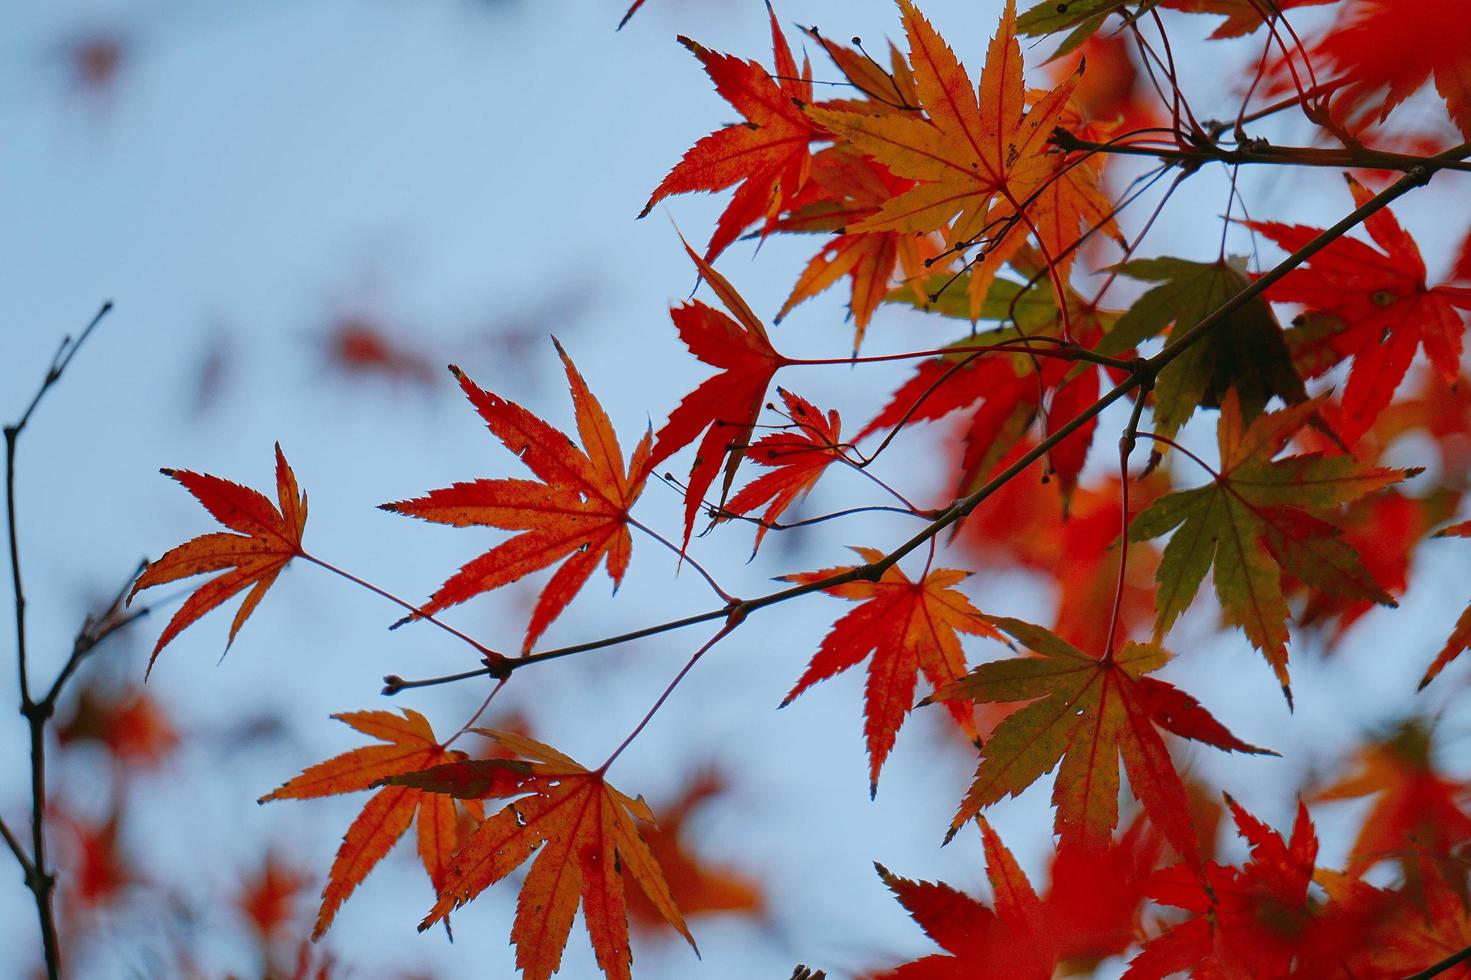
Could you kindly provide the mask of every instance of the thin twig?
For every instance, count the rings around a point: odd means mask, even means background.
[[[410,612],[411,616],[398,621],[389,628],[394,628],[415,618],[424,619],[465,642],[484,656],[489,663],[508,659],[504,655],[492,650],[458,629],[444,622],[415,605],[339,567],[306,552],[299,552],[299,557],[362,587],[396,604]]]
[[[629,516],[628,525],[641,531],[673,553],[681,563],[690,565],[720,599],[726,602],[733,602],[733,596],[722,588],[710,572],[678,546],[661,534]]]
[[[29,857],[25,854],[21,845],[1,816],[0,818],[0,837],[3,837],[22,869],[24,877],[28,880],[34,875],[34,869]]]
[[[44,698],[38,703],[49,715],[57,703],[66,683],[89,654],[111,634],[135,622],[149,613],[152,606],[138,606],[124,612],[123,603],[131,585],[148,566],[148,561],[144,558],[130,576],[108,606],[105,614],[99,619],[88,616],[75,636],[71,653]]]
[[[1175,440],[1152,432],[1137,432],[1138,437],[1145,438],[1176,450],[1202,467],[1214,478],[1219,479],[1221,475],[1203,459],[1198,455]]]
[[[1111,660],[1115,649],[1116,635],[1120,618],[1128,566],[1130,510],[1129,505],[1129,459],[1136,444],[1139,424],[1146,401],[1147,387],[1143,387],[1138,393],[1128,422],[1119,440],[1120,492],[1121,525],[1120,536],[1120,552],[1116,586],[1106,638],[1104,660]]]

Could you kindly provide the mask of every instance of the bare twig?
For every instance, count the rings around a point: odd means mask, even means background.
[[[19,439],[45,394],[59,380],[69,363],[113,305],[106,301],[76,340],[67,337],[61,342],[39,387],[17,422],[4,428],[6,447],[6,510],[13,591],[17,664],[20,692],[20,712],[27,719],[30,741],[32,816],[31,852],[28,861],[7,827],[4,835],[25,872],[26,884],[34,896],[48,978],[55,980],[60,976],[60,952],[52,902],[56,876],[47,868],[44,821],[46,805],[45,754],[45,727],[54,709],[55,700],[49,694],[39,703],[31,697],[25,618],[26,605],[21,568],[16,509],[16,452]],[[51,690],[58,694],[61,686],[56,683]],[[84,655],[75,653],[74,660]]]

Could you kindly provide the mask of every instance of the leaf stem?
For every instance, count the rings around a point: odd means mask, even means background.
[[[496,696],[506,685],[510,678],[509,673],[499,679],[477,709],[465,723],[447,740],[443,743],[442,747],[447,748],[472,728],[488,708]]]
[[[680,561],[693,567],[720,599],[728,603],[735,601],[734,597],[723,589],[713,577],[700,563],[662,535],[638,521],[629,516],[627,520],[629,525],[638,529],[674,553]]]
[[[1199,456],[1173,439],[1150,432],[1137,432],[1138,436],[1172,448],[1184,455],[1196,463],[1209,473],[1214,478],[1219,479],[1221,474]]]
[[[339,567],[303,551],[297,554],[301,558],[360,586],[392,602],[409,611],[413,616],[430,622],[473,647],[478,652],[491,664],[506,663],[510,659],[486,646],[458,629],[425,612],[419,607]],[[464,676],[475,676],[484,671],[477,671]]]
[[[1104,659],[1111,660],[1114,653],[1127,572],[1129,541],[1128,535],[1130,520],[1129,495],[1129,460],[1136,443],[1138,427],[1146,401],[1147,388],[1141,388],[1136,397],[1130,418],[1119,440],[1120,474],[1120,507],[1121,511],[1120,554],[1116,585],[1106,637]]]
[[[726,622],[717,633],[697,649],[687,662],[669,683],[640,721],[596,771],[600,774],[605,773],[612,764],[644,729],[682,681],[706,652],[732,631],[746,617],[742,607],[738,605],[731,610]]]

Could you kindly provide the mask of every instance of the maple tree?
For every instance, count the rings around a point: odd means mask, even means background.
[[[99,643],[138,620],[161,587],[197,577],[153,643],[145,678],[165,646],[237,596],[227,650],[291,562],[326,571],[397,606],[399,627],[427,621],[469,649],[468,669],[438,677],[385,677],[384,695],[476,684],[484,696],[470,718],[434,725],[417,708],[348,710],[334,717],[372,741],[306,767],[259,802],[366,793],[327,870],[310,939],[319,940],[411,825],[433,901],[403,913],[429,931],[494,887],[519,889],[509,935],[523,977],[544,980],[560,970],[579,909],[597,966],[607,977],[632,977],[637,925],[696,944],[686,914],[772,914],[764,889],[747,868],[703,860],[683,837],[689,813],[718,795],[719,777],[696,778],[663,812],[624,791],[646,776],[621,758],[704,658],[724,655],[764,609],[801,603],[831,623],[809,650],[783,636],[795,680],[779,706],[801,712],[809,689],[865,662],[861,713],[870,797],[912,711],[939,704],[975,758],[971,784],[956,786],[936,846],[978,825],[991,898],[877,869],[880,881],[941,952],[873,971],[878,978],[1042,977],[1100,969],[1129,977],[1471,977],[1471,789],[1443,752],[1437,718],[1461,706],[1471,607],[1442,638],[1390,651],[1419,679],[1419,710],[1299,785],[1285,835],[1248,810],[1188,743],[1245,756],[1314,757],[1309,739],[1256,735],[1206,709],[1219,691],[1179,675],[1211,629],[1294,702],[1290,666],[1416,596],[1428,542],[1471,535],[1458,513],[1471,478],[1471,412],[1462,360],[1471,293],[1471,234],[1455,258],[1427,254],[1391,206],[1404,199],[1455,200],[1470,169],[1471,17],[1446,0],[1080,0],[1004,6],[976,73],[961,61],[981,45],[943,36],[914,0],[898,0],[897,41],[881,61],[810,26],[794,33],[768,4],[771,64],[678,37],[740,119],[697,140],[652,191],[639,217],[692,192],[731,192],[702,252],[679,242],[718,307],[692,295],[670,309],[674,335],[704,371],[624,455],[614,421],[556,338],[576,432],[450,368],[473,413],[535,479],[516,474],[507,459],[466,465],[461,481],[380,508],[431,523],[506,532],[417,603],[306,550],[307,496],[277,443],[275,502],[245,484],[192,470],[164,469],[222,526],[167,549],[82,628],[49,687],[33,685],[16,517],[16,447],[34,412],[108,309],[61,349],[7,437],[7,509],[20,686],[32,771],[29,834],[0,825],[34,900],[46,973],[63,975],[56,881],[74,879],[59,912],[69,929],[146,879],[122,848],[122,797],[100,820],[59,809],[46,793],[47,745],[101,744],[120,776],[154,765],[180,743],[165,711],[140,692],[83,688],[51,729],[68,684]],[[593,654],[703,625],[709,632],[601,763],[590,769],[516,724],[479,722],[525,669]],[[634,538],[655,542],[713,598],[619,635],[579,619],[579,642],[548,648],[543,639],[602,566],[616,588],[630,573]],[[268,852],[235,901],[273,971],[330,976],[336,960],[292,939],[288,925],[305,873]],[[769,323],[714,264],[740,240],[822,236]],[[1345,173],[1352,208],[1323,228],[1306,222],[1279,198],[1251,201],[1243,169]],[[1049,777],[1053,816],[1046,888],[1036,888],[991,821]],[[544,573],[515,653],[445,619],[459,607]],[[803,358],[780,353],[773,325],[822,308],[817,297],[846,279],[851,325],[829,331],[832,356]],[[1192,82],[1175,44],[1209,14],[1209,45],[1239,53],[1246,83],[1224,94]],[[857,382],[859,416],[802,394],[811,371],[870,372],[895,361],[908,373],[892,392]],[[423,382],[423,360],[359,327],[337,337],[339,360]],[[1024,570],[1055,593],[1050,626],[1006,614],[1010,596],[985,572]],[[792,568],[789,553],[762,544],[836,521],[862,545]],[[728,588],[706,560],[750,527],[750,558],[779,585]],[[1207,217],[1175,207],[1179,188],[1209,172],[1225,175],[1225,213]],[[1214,256],[1160,255],[1151,245],[1170,223],[1210,227]],[[1365,800],[1338,861],[1320,843],[1315,820],[1344,800]],[[678,534],[658,531],[650,483],[679,493]],[[1053,63],[1027,84],[1023,37],[1043,39]],[[1233,864],[1218,829],[1227,816],[1248,853]],[[895,340],[889,324],[922,324],[938,341]],[[48,849],[48,818],[72,840],[63,864]],[[825,508],[844,473],[860,488],[839,511]],[[1279,141],[1287,118],[1313,131],[1307,146]],[[1325,9],[1337,15],[1314,34],[1293,24]]]

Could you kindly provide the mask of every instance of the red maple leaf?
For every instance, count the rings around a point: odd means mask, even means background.
[[[1266,291],[1270,300],[1304,305],[1311,314],[1325,314],[1287,333],[1296,366],[1305,377],[1318,376],[1345,359],[1353,361],[1334,428],[1350,446],[1364,434],[1389,403],[1418,348],[1422,345],[1433,367],[1449,385],[1459,377],[1464,325],[1455,307],[1471,311],[1471,287],[1444,284],[1427,288],[1426,268],[1418,247],[1387,208],[1368,216],[1364,224],[1378,249],[1348,235],[1337,239]],[[1270,238],[1286,251],[1295,251],[1320,233],[1322,229],[1271,222],[1247,222],[1248,226]],[[1373,195],[1350,176],[1348,182],[1356,204],[1363,206]]]
[[[1468,605],[1459,618],[1447,640],[1426,672],[1419,685],[1421,689],[1428,685],[1445,667],[1467,649],[1471,647],[1471,605]],[[1471,520],[1442,529],[1436,536],[1471,537]]]
[[[157,767],[179,746],[180,738],[168,715],[154,698],[139,689],[111,690],[112,684],[95,680],[82,689],[68,715],[56,725],[58,741],[63,747],[78,742],[93,741],[103,746],[121,765],[148,768]]]
[[[662,871],[676,905],[685,915],[724,914],[752,917],[761,915],[765,906],[765,895],[756,879],[732,866],[714,864],[701,858],[693,848],[689,823],[695,815],[728,789],[726,779],[714,769],[700,773],[687,781],[679,794],[669,805],[658,807],[658,824],[644,824],[641,829],[642,836]],[[662,913],[646,896],[641,888],[627,888],[630,918],[634,923],[650,928],[668,925]]]
[[[774,73],[769,73],[756,62],[714,52],[684,36],[678,39],[700,59],[720,95],[743,115],[745,122],[724,127],[700,139],[655,189],[639,216],[644,217],[658,201],[670,195],[698,191],[718,191],[740,183],[718,222],[704,256],[710,262],[752,224],[764,220],[763,237],[773,229],[776,218],[805,184],[810,164],[809,143],[823,135],[802,110],[813,99],[809,65],[804,63],[800,76],[791,52],[768,3],[774,51]]]
[[[1125,833],[1099,848],[1064,849],[1053,858],[1048,891],[1039,898],[1007,848],[984,818],[980,820],[988,875],[995,896],[992,908],[947,885],[907,880],[876,864],[881,877],[924,931],[950,954],[927,956],[874,976],[873,980],[995,980],[1030,977],[1050,978],[1059,965],[1067,975],[1090,971],[1101,959],[1122,954],[1133,944],[1147,877],[1163,850],[1162,840],[1144,820],[1137,818]]]
[[[1045,262],[1034,249],[1020,249],[1011,262],[1020,274],[1033,277],[1026,285],[1002,279],[994,280],[976,316],[1004,324],[954,343],[944,355],[921,362],[878,414],[858,433],[858,440],[885,428],[937,420],[962,409],[970,412],[963,433],[957,492],[970,493],[995,471],[1002,459],[1024,438],[1040,415],[1048,434],[1064,425],[1095,400],[1098,390],[1098,372],[1090,368],[1075,373],[1075,364],[1058,358],[1037,358],[1024,353],[968,353],[977,346],[1008,345],[1024,348],[1023,338],[1061,337],[1065,323],[1050,285],[1045,280]],[[1067,491],[1075,486],[1097,425],[1091,420],[1056,447],[1050,455],[1052,467]],[[1074,339],[1086,347],[1098,342],[1111,315],[1090,305],[1070,287],[1065,292]],[[954,283],[934,307],[952,316],[970,317],[967,277],[943,276]]]
[[[781,706],[787,705],[809,687],[856,665],[871,655],[865,694],[865,731],[870,759],[870,792],[875,794],[879,773],[902,722],[913,706],[915,685],[921,670],[936,689],[947,686],[964,675],[965,665],[958,634],[998,636],[964,595],[953,587],[970,574],[956,569],[934,569],[917,583],[893,565],[875,583],[861,580],[825,589],[828,594],[862,603],[839,619],[822,641],[821,647]],[[973,740],[976,734],[969,707],[953,699],[946,704],[957,725]],[[851,570],[851,565],[785,576],[790,581],[806,584]],[[869,564],[882,558],[882,551],[858,547],[853,549]]]
[[[1058,960],[1055,934],[1048,927],[1043,906],[1023,871],[987,821],[980,820],[988,877],[994,893],[993,907],[988,907],[945,884],[910,880],[892,874],[882,864],[874,864],[879,875],[926,934],[945,949],[949,955],[932,955],[874,976],[876,980],[1049,980]]]
[[[1460,882],[1465,870],[1455,851],[1471,840],[1471,814],[1466,811],[1467,785],[1443,775],[1436,766],[1432,733],[1427,724],[1414,720],[1404,723],[1386,737],[1368,743],[1359,751],[1355,766],[1345,777],[1312,796],[1315,801],[1373,798],[1372,807],[1361,826],[1350,853],[1347,872],[1358,877],[1384,859],[1399,862],[1407,883],[1423,894],[1425,878],[1440,875]]]
[[[732,496],[721,510],[732,515],[745,515],[765,505],[755,540],[756,550],[773,522],[795,501],[809,492],[829,465],[844,458],[840,430],[840,417],[834,409],[825,415],[805,398],[779,388],[793,430],[765,435],[747,450],[747,455],[757,464],[771,469]]]
[[[539,636],[566,607],[602,561],[615,585],[621,581],[630,560],[629,510],[640,495],[649,470],[650,436],[641,439],[625,472],[622,452],[610,420],[559,343],[555,344],[567,376],[583,450],[564,434],[521,406],[481,389],[457,368],[452,368],[466,395],[494,435],[536,475],[541,482],[513,478],[476,480],[429,492],[426,496],[380,505],[383,510],[459,527],[486,526],[521,532],[469,562],[440,586],[420,610],[427,615],[516,581],[528,574],[562,561],[539,597],[527,628],[522,651],[530,650]]]
[[[1003,571],[1019,565],[1049,577],[1058,590],[1058,606],[1052,629],[1059,637],[1082,649],[1103,648],[1118,585],[1119,561],[1120,484],[1116,477],[1085,485],[1068,495],[1058,480],[1029,480],[1024,477],[1010,481],[980,504],[965,521],[956,540],[987,567]],[[1133,635],[1154,617],[1154,574],[1159,558],[1158,549],[1146,543],[1131,543],[1115,638],[1119,642]],[[1129,493],[1130,514],[1142,510],[1168,488],[1168,474],[1158,469],[1147,478],[1132,481]],[[1025,441],[1001,460],[1010,464],[1032,445]]]
[[[1288,842],[1227,797],[1239,834],[1251,845],[1250,859],[1240,868],[1209,863],[1201,870],[1181,864],[1155,874],[1145,889],[1156,902],[1188,911],[1194,916],[1147,943],[1130,964],[1125,980],[1158,980],[1189,971],[1193,976],[1229,978],[1342,975],[1342,964],[1362,948],[1370,927],[1383,915],[1382,905],[1366,902],[1323,903],[1310,895],[1319,843],[1306,807],[1301,804]]]
[[[1433,78],[1451,119],[1465,137],[1471,138],[1471,22],[1463,0],[1348,0],[1323,36],[1310,43],[1306,55],[1320,79],[1336,81],[1328,104],[1335,115],[1354,126],[1386,119],[1391,112]],[[1278,88],[1286,89],[1286,65],[1277,64]]]
[[[688,543],[696,516],[705,505],[704,497],[724,465],[721,501],[726,499],[740,462],[744,458],[769,385],[778,368],[790,362],[772,347],[764,326],[729,281],[685,244],[685,249],[703,277],[735,319],[696,299],[671,309],[672,318],[684,343],[700,361],[721,369],[721,373],[706,380],[683,398],[657,433],[648,465],[651,469],[700,437],[685,493],[684,542]]]
[[[258,870],[243,880],[236,898],[236,907],[260,939],[268,941],[272,939],[288,926],[295,913],[295,905],[301,891],[307,884],[308,877],[285,862],[273,851],[266,854]]]

